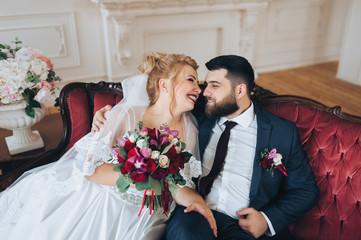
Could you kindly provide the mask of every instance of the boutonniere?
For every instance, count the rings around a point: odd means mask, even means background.
[[[282,163],[282,156],[279,152],[278,154],[276,148],[273,148],[270,152],[267,147],[266,149],[262,152],[261,153],[262,160],[260,161],[260,165],[264,168],[271,172],[272,176],[274,175],[274,169],[276,168],[280,170],[286,177],[288,176],[286,172],[286,168],[285,167]]]

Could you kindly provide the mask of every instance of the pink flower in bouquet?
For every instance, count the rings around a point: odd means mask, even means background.
[[[39,56],[38,58],[47,64],[48,68],[52,70],[53,70],[53,64],[50,59],[44,56]]]

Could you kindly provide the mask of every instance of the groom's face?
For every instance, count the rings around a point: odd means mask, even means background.
[[[205,80],[207,85],[203,93],[207,100],[207,103],[205,109],[205,113],[210,117],[220,117],[229,115],[233,113],[239,109],[239,106],[237,105],[234,88],[233,89],[230,81],[225,77],[227,73],[227,69],[220,69],[218,70],[210,71],[208,72]]]

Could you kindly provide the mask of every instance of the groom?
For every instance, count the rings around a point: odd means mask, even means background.
[[[206,77],[206,87],[203,93],[206,100],[205,112],[199,111],[195,112],[199,125],[199,143],[202,160],[202,176],[199,182],[199,191],[205,198],[206,203],[212,210],[217,223],[218,239],[290,239],[289,225],[303,215],[315,205],[318,199],[319,191],[307,158],[301,144],[296,127],[293,123],[275,116],[261,109],[251,101],[250,93],[254,85],[254,74],[252,66],[245,58],[233,55],[216,57],[205,64],[209,71]],[[184,208],[179,206],[173,213],[172,218],[167,228],[167,239],[175,240],[180,239],[215,239],[207,221],[199,214],[195,212],[184,213]],[[268,150],[282,154],[275,158],[280,160],[279,168],[272,168],[265,162],[259,163],[263,159],[260,154]],[[233,122],[232,126],[226,128],[227,122]],[[228,131],[229,139],[225,136]]]
[[[205,64],[209,71],[206,77],[206,87],[203,93],[205,100],[202,107],[202,99],[199,99],[197,108],[194,112],[199,124],[199,143],[202,160],[203,173],[199,183],[198,190],[205,199],[207,205],[211,208],[217,223],[218,239],[290,239],[289,225],[303,215],[314,206],[318,199],[319,191],[295,127],[293,123],[275,116],[261,109],[251,101],[250,93],[254,85],[254,75],[253,68],[245,58],[233,55],[218,56]],[[212,231],[204,217],[195,212],[184,213],[184,207],[178,206],[174,212],[167,228],[167,239],[203,239],[207,240],[215,238]],[[262,158],[261,153],[266,153],[276,148],[270,155],[276,155],[280,166],[273,168],[266,159],[261,163]]]

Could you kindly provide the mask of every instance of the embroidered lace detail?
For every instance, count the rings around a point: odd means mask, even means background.
[[[124,201],[133,205],[140,206],[141,206],[143,199],[143,194],[137,190],[133,188],[130,188],[124,193],[119,192],[118,188],[115,186],[107,186],[103,185],[103,186],[106,190],[110,192],[118,198]]]
[[[181,187],[185,187],[186,186],[194,189],[195,188],[195,184],[192,179],[192,177],[196,177],[195,178],[200,176],[202,172],[201,167],[201,162],[194,157],[192,156],[189,161],[185,164],[183,169],[180,170],[180,173],[182,177],[186,180],[186,184],[182,186],[178,185]]]
[[[72,172],[71,177],[70,177],[64,181],[61,181],[57,180],[55,175],[54,174],[50,174],[49,179],[50,184],[47,186],[52,186],[48,190],[49,194],[52,195],[58,195],[63,196],[67,195],[71,192],[73,191],[77,191],[81,190],[82,186],[85,181],[87,181],[84,177],[83,173],[78,169],[74,163],[73,164],[73,168]]]
[[[84,137],[78,141],[75,145],[75,147],[78,152],[76,158],[80,161],[84,161],[83,168],[83,175],[92,175],[97,167],[101,165],[106,162],[112,163],[116,160],[116,156],[112,153],[110,148],[111,138],[112,133],[110,130],[107,135],[101,138],[100,137],[100,132],[93,134],[89,134]]]

